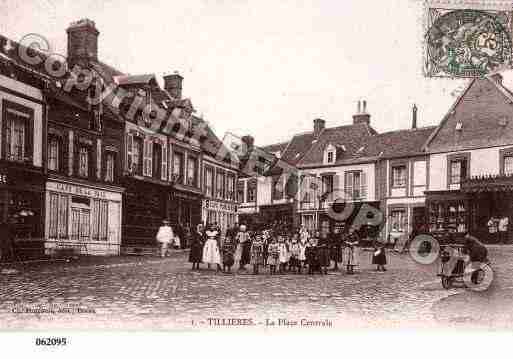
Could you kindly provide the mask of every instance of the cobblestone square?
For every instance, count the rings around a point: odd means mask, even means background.
[[[85,329],[239,329],[296,329],[311,326],[326,328],[430,328],[442,326],[511,327],[513,312],[510,305],[513,286],[510,275],[513,265],[512,247],[490,247],[495,277],[494,282],[488,291],[480,294],[461,287],[445,291],[436,275],[438,267],[417,264],[406,254],[390,253],[387,273],[375,272],[370,264],[370,252],[365,252],[362,267],[355,276],[333,271],[327,276],[289,274],[270,276],[267,270],[255,277],[250,271],[230,275],[208,270],[203,265],[201,271],[191,271],[186,253],[175,253],[172,257],[163,259],[149,257],[106,260],[104,264],[60,263],[23,266],[18,273],[2,274],[0,294],[0,325],[2,329],[57,329],[62,328]]]

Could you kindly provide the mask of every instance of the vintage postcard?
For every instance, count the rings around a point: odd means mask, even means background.
[[[1,331],[135,330],[154,331],[308,333],[393,329],[513,329],[512,290],[513,216],[513,4],[505,1],[206,1],[3,0],[0,4],[0,321]],[[36,346],[66,346],[66,336],[38,336]]]

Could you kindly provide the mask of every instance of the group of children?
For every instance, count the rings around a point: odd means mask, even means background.
[[[305,230],[296,231],[291,234],[270,230],[265,230],[253,233],[247,232],[245,226],[241,225],[238,231],[230,233],[221,239],[218,231],[213,228],[209,228],[205,231],[198,230],[195,242],[191,247],[190,260],[193,264],[193,269],[199,269],[199,263],[213,264],[217,266],[217,270],[221,270],[226,273],[231,273],[234,265],[238,264],[239,270],[246,270],[246,265],[252,265],[254,275],[259,273],[268,266],[271,275],[287,273],[300,274],[304,272],[310,274],[318,273],[327,274],[331,261],[335,262],[335,269],[338,269],[338,263],[342,263],[346,268],[347,273],[352,274],[359,264],[360,250],[358,236],[352,232],[347,235],[336,235],[329,238],[327,234],[316,232],[312,234]],[[385,270],[386,258],[384,248],[377,248],[373,256],[373,264],[377,264],[377,270]]]

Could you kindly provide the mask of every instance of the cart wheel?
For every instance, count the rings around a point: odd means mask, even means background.
[[[443,277],[442,278],[442,285],[444,289],[450,289],[452,286],[453,279],[451,277],[445,276]]]

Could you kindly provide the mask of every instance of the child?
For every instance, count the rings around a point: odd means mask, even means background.
[[[305,267],[306,263],[306,250],[308,243],[308,241],[306,237],[302,237],[304,238],[301,238],[298,244],[299,246],[299,254],[298,258],[299,264],[299,270],[301,271],[302,268]]]
[[[386,271],[385,265],[387,264],[386,254],[385,249],[383,245],[378,243],[373,254],[372,260],[372,264],[374,264],[377,266],[376,270],[379,271]]]
[[[272,275],[276,274],[276,267],[280,264],[279,257],[279,245],[275,238],[271,237],[268,249],[269,255],[268,259],[268,263],[270,267],[270,274]]]
[[[279,273],[283,273],[286,271],[286,267],[289,260],[289,255],[287,243],[285,242],[284,237],[280,235],[281,236],[278,236],[279,259],[280,265]]]
[[[251,248],[251,263],[253,266],[253,272],[256,276],[257,275],[259,271],[259,265],[263,264],[263,248],[264,244],[263,239],[261,235],[256,235],[255,239],[252,241]]]
[[[301,274],[301,265],[299,257],[300,255],[300,246],[298,242],[298,235],[294,233],[289,249],[290,249],[290,253],[289,268],[295,273]]]
[[[308,264],[308,274],[314,274],[315,270],[319,270],[319,267],[317,255],[317,241],[315,237],[313,237],[308,241],[305,252],[306,260]]]
[[[321,268],[321,274],[328,274],[328,268],[330,264],[330,245],[328,237],[326,232],[322,231],[317,246],[317,251],[319,262],[319,264]]]
[[[236,247],[236,242],[235,237],[234,235],[230,235],[226,237],[224,242],[222,246],[223,270],[223,272],[227,273],[231,273],[231,267],[233,266],[234,262],[234,255]]]
[[[344,244],[345,245],[344,252],[344,262],[346,265],[346,270],[347,274],[354,274],[354,267],[359,265],[359,260],[360,248],[358,247],[359,241],[358,237],[351,228],[348,234],[345,239]]]

